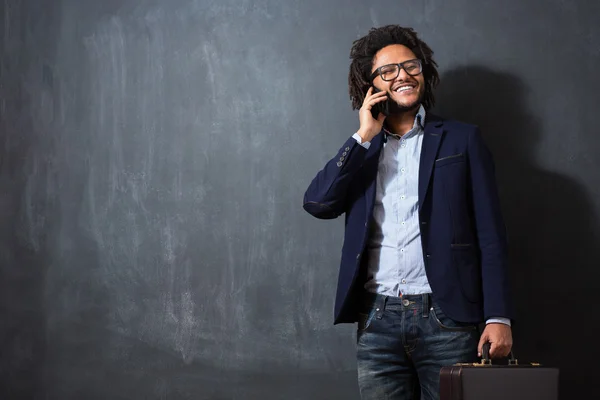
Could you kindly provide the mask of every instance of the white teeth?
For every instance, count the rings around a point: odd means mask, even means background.
[[[414,88],[411,86],[403,86],[405,87],[401,87],[397,89],[396,88],[396,92],[400,92],[412,89]]]

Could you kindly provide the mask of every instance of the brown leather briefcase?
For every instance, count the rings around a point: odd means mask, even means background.
[[[559,369],[544,367],[536,363],[520,365],[511,352],[508,365],[493,365],[489,357],[489,342],[483,347],[483,357],[480,363],[457,364],[442,368],[440,372],[440,400],[558,400]]]

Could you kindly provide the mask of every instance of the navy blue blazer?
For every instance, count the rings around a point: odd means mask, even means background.
[[[482,138],[478,127],[427,114],[419,170],[419,216],[425,269],[434,298],[447,316],[458,321],[478,323],[493,317],[514,318],[508,284],[507,261],[507,237],[497,190],[493,158]],[[335,303],[334,324],[356,322],[360,297],[366,280],[366,264],[365,249],[373,213],[378,163],[385,133],[381,131],[372,141],[368,151],[350,137],[337,153],[313,179],[305,192],[303,207],[310,214],[321,219],[333,219],[345,213],[345,231]]]

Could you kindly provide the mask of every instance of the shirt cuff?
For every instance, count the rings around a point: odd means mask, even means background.
[[[359,144],[366,149],[369,149],[371,143],[369,142],[363,142],[362,139],[358,133],[356,133],[351,137],[354,138],[357,142]]]
[[[491,318],[486,321],[486,325],[492,323],[501,323],[506,325],[511,326],[511,324],[510,320],[511,319],[498,317],[499,318]]]

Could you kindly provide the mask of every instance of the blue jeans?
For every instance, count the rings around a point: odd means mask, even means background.
[[[477,347],[480,335],[477,324],[468,324],[460,323],[448,318],[428,294],[420,295],[407,295],[402,298],[371,294],[366,294],[362,302],[357,334],[357,351],[358,383],[362,400],[410,400],[417,399],[430,400],[439,399],[439,375],[441,367],[461,362],[478,362]]]

